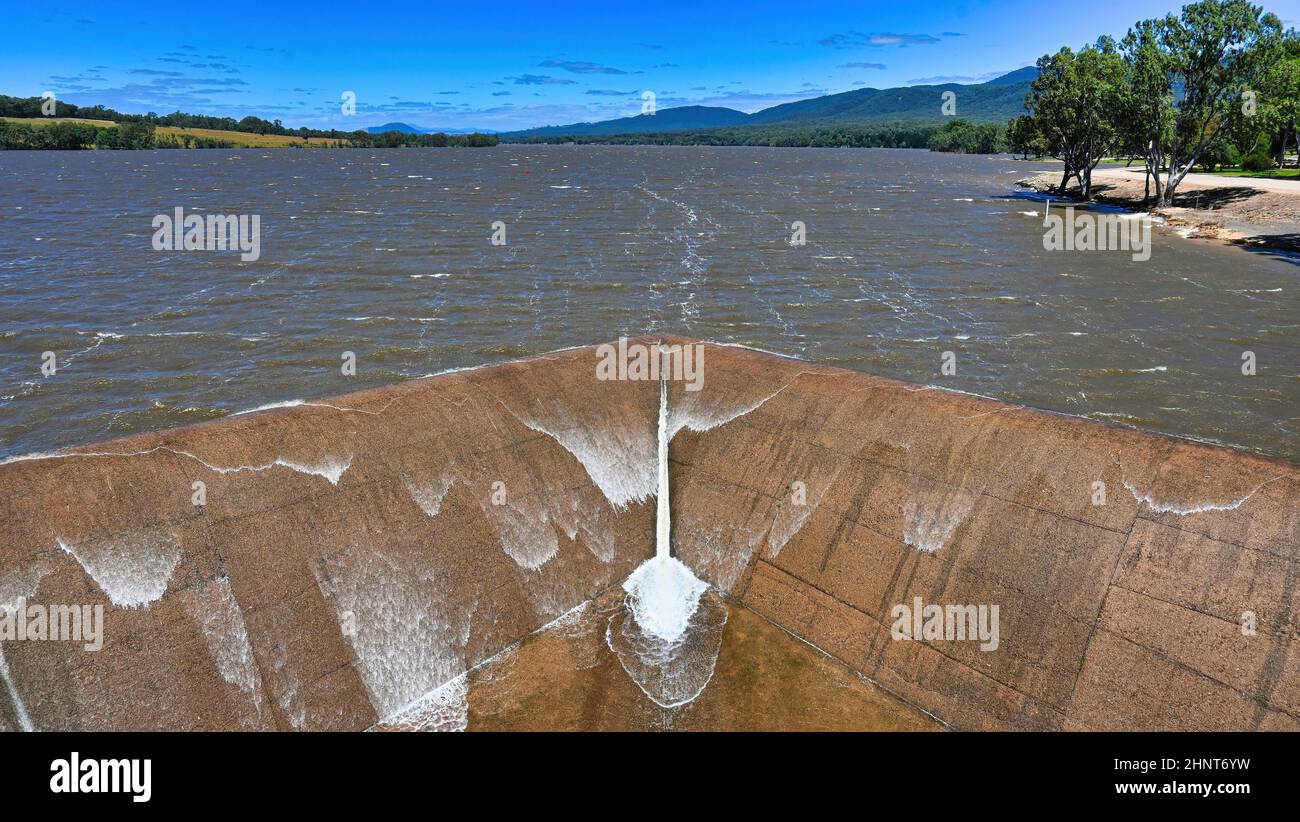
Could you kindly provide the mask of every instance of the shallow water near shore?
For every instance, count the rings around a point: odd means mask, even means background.
[[[0,457],[45,450],[209,419],[271,403],[329,395],[626,335],[671,333],[752,346],[797,357],[1300,460],[1300,268],[1287,259],[1157,233],[1147,263],[1123,253],[1054,253],[1043,250],[1042,203],[1016,196],[1014,182],[1042,168],[1015,160],[887,150],[505,145],[485,150],[229,150],[158,152],[8,152],[0,165]],[[238,252],[154,252],[151,219],[179,206],[188,212],[261,215],[261,260],[241,263]],[[60,370],[48,379],[40,371],[43,351],[56,352]],[[807,246],[790,246],[791,222],[807,224]],[[506,223],[507,245],[491,246],[492,222]],[[345,350],[357,355],[356,376],[339,373]],[[1245,350],[1257,357],[1257,376],[1240,373]],[[956,354],[957,374],[940,374],[944,351]]]

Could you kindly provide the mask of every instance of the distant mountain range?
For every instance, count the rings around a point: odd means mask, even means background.
[[[459,135],[475,133],[488,134],[496,133],[492,130],[488,129],[460,128],[423,128],[400,122],[393,122],[378,126],[373,126],[365,129],[368,133],[376,134],[388,132],[397,132],[405,134],[433,134],[438,133],[452,135]]]
[[[1036,67],[1026,67],[980,84],[961,84],[923,85],[885,89],[866,88],[778,105],[750,114],[724,107],[690,106],[661,109],[652,115],[646,114],[604,121],[545,127],[502,133],[501,139],[544,137],[638,134],[764,125],[900,124],[905,123],[939,124],[949,119],[941,113],[942,94],[952,90],[956,95],[956,117],[976,123],[1003,123],[1023,113],[1025,96],[1037,74]]]

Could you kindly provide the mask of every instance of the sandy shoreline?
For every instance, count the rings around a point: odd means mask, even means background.
[[[1300,253],[1300,183],[1286,180],[1220,177],[1190,173],[1178,188],[1176,207],[1146,209],[1144,205],[1145,175],[1137,166],[1127,169],[1122,167],[1098,168],[1093,175],[1095,201],[1151,213],[1164,218],[1166,228],[1199,239],[1216,240],[1227,244]],[[1018,186],[1046,194],[1054,194],[1060,181],[1060,172],[1048,172],[1018,181]]]

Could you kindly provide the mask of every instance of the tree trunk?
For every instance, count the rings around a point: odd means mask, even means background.
[[[1173,158],[1170,159],[1171,165],[1165,185],[1165,189],[1161,199],[1161,203],[1162,207],[1172,207],[1175,205],[1176,189],[1191,168],[1190,164],[1181,171],[1176,171],[1173,165]]]

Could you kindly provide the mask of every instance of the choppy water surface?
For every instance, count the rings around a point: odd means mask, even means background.
[[[1128,254],[1044,252],[1040,203],[1014,197],[1014,181],[1036,167],[1003,159],[882,150],[532,146],[478,150],[285,150],[0,153],[0,456],[50,449],[211,418],[273,402],[320,396],[627,335],[662,332],[740,343],[816,361],[1300,459],[1300,267],[1281,258],[1158,234],[1150,261],[1134,262]],[[261,215],[261,260],[241,263],[237,252],[155,252],[151,219],[178,206],[190,211]],[[59,372],[48,379],[40,371],[44,351],[58,354]],[[794,220],[807,223],[808,245],[788,244]],[[943,351],[956,352],[957,375],[940,375]],[[1258,375],[1241,375],[1242,352],[1256,353]],[[339,373],[344,351],[357,354],[356,376]],[[507,225],[507,246],[489,243],[497,219]]]

